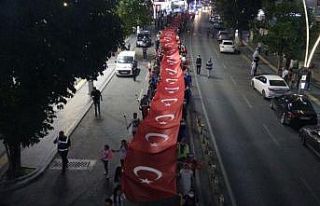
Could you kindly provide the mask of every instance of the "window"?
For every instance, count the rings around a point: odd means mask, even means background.
[[[297,99],[296,101],[292,102],[292,109],[295,110],[302,110],[307,111],[312,110],[312,106],[310,102],[302,98]]]
[[[129,56],[120,56],[119,58],[118,56],[117,62],[120,63],[132,63],[133,61],[133,57]]]
[[[224,42],[223,45],[233,45],[233,42]]]
[[[285,87],[286,85],[286,83],[282,80],[269,80],[270,86],[278,86]]]

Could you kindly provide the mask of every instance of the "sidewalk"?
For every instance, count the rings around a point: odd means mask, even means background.
[[[320,73],[319,69],[315,68],[312,72],[312,74],[311,87],[310,85],[311,90],[307,91],[305,91],[305,93],[313,102],[319,106],[320,106]],[[275,73],[277,73],[277,57],[273,55],[268,55],[268,56],[263,53],[259,55],[260,57],[261,63],[260,63],[258,71],[263,71],[272,69],[271,70]],[[252,55],[255,49],[256,45],[242,41],[245,47],[241,47],[241,51],[244,56],[251,62],[252,58]],[[320,65],[320,62],[315,62],[316,58],[313,62],[317,65]],[[295,92],[297,90],[293,89],[294,93]]]
[[[57,117],[53,124],[54,129],[50,131],[48,135],[42,139],[39,143],[27,148],[23,148],[21,154],[22,167],[34,168],[35,170],[29,174],[18,178],[14,180],[0,182],[0,191],[5,191],[18,188],[24,186],[43,173],[55,156],[57,152],[56,145],[53,144],[53,139],[57,137],[59,131],[61,130],[65,131],[66,135],[70,136],[77,127],[80,122],[89,110],[92,104],[92,100],[88,92],[88,83],[84,80],[77,83],[77,90],[72,99],[69,99],[63,110],[57,111]],[[109,82],[115,73],[115,57],[112,57],[107,61],[108,67],[103,73],[103,75],[99,76],[94,83],[97,88],[102,91]],[[7,159],[3,144],[0,145],[0,174],[3,174],[7,168]],[[135,36],[133,33],[126,41],[127,44],[129,41],[133,48],[135,48]]]

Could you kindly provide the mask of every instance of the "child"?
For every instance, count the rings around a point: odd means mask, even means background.
[[[112,159],[113,155],[112,151],[109,146],[110,145],[104,145],[104,148],[102,152],[102,156],[101,159],[104,164],[105,173],[103,174],[105,174],[107,179],[109,179],[108,172],[109,174],[108,167],[109,161]]]

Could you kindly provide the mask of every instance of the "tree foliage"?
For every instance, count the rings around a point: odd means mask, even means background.
[[[151,18],[150,6],[151,1],[137,0],[119,0],[118,2],[117,9],[117,13],[120,17],[122,21],[124,26],[124,30],[126,35],[131,34],[133,30],[133,28],[135,28],[138,26],[145,26],[150,24],[152,19]]]
[[[268,35],[264,38],[264,42],[269,46],[270,51],[278,53],[280,55],[284,54],[289,59],[293,59],[302,58],[305,47],[306,32],[305,30],[306,26],[305,23],[303,6],[300,2],[284,1],[274,5],[268,12]]]
[[[217,8],[219,12],[220,10],[223,17],[223,18],[227,25],[234,28],[247,29],[249,28],[250,24],[251,21],[255,18],[257,14],[259,9],[261,9],[262,1],[260,0],[231,0],[233,1],[227,0],[217,0]]]
[[[34,0],[16,1],[5,0],[0,2],[1,8],[0,19],[4,20],[0,25],[0,43],[1,47],[0,58],[0,138],[4,140],[9,158],[10,171],[14,174],[20,166],[20,145],[28,146],[38,142],[52,129],[52,124],[55,117],[55,106],[61,107],[75,91],[74,84],[76,78],[96,78],[105,68],[105,63],[109,52],[116,49],[123,38],[120,21],[115,13],[114,5],[104,0],[84,0],[71,2],[51,1]]]

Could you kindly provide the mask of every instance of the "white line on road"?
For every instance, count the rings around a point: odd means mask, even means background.
[[[148,80],[149,72],[148,70],[145,77],[145,81],[147,81]]]
[[[197,77],[198,76],[195,76],[195,80],[197,88],[199,95],[202,108],[208,127],[209,131],[217,156],[221,169],[225,182],[229,196],[230,196],[231,204],[232,206],[236,206],[236,200],[230,184],[229,179],[226,172],[221,156],[219,149],[217,145],[216,139],[213,133],[213,132],[210,121],[208,117],[207,111],[205,105],[203,101],[202,95]],[[193,54],[192,47],[192,37],[188,38],[190,39],[190,50],[191,54]],[[192,63],[193,67],[192,67],[194,71],[195,66],[194,61],[195,63],[193,56],[191,55]],[[215,49],[214,51],[217,53]]]
[[[247,104],[250,109],[253,108],[253,107],[250,102],[244,94],[241,94],[244,100]]]
[[[280,143],[279,142],[271,132],[269,128],[268,129],[267,125],[263,124],[263,128],[265,129],[267,133],[274,143],[278,146],[280,146]]]
[[[228,69],[227,68],[225,64],[224,62],[223,65],[224,69]]]
[[[140,101],[142,97],[143,89],[144,88],[142,88],[139,94],[138,100]]]
[[[236,87],[237,85],[237,84],[234,78],[232,77],[234,76],[230,76],[231,80]]]
[[[307,189],[315,199],[317,202],[319,206],[320,204],[320,200],[315,193],[308,183],[306,181],[304,178],[299,178],[300,180]]]

